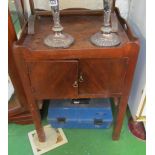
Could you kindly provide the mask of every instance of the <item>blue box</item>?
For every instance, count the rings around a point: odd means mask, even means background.
[[[111,105],[109,99],[91,99],[89,102],[89,104],[72,104],[72,100],[51,100],[50,103],[48,111],[48,117],[47,119],[50,124],[55,128],[108,128],[111,126],[113,119],[111,108]]]

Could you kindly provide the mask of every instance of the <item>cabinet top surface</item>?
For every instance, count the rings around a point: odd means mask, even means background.
[[[65,32],[71,35],[75,38],[75,41],[73,45],[69,48],[63,50],[72,50],[91,49],[101,49],[101,47],[95,47],[97,46],[91,44],[90,42],[90,38],[94,33],[99,32],[102,24],[103,18],[104,17],[96,15],[92,16],[86,15],[88,16],[73,15],[75,16],[62,16],[61,19],[61,24],[62,24],[64,28],[64,32]],[[45,51],[50,51],[50,52],[58,50],[62,50],[63,49],[49,48],[48,46],[44,45],[44,42],[43,41],[45,37],[51,33],[53,33],[52,30],[53,23],[52,21],[52,17],[46,17],[42,17],[41,18],[36,20],[35,27],[35,34],[33,35],[25,35],[21,40],[20,45],[21,45],[34,51],[42,50]],[[120,36],[121,40],[121,44],[118,46],[117,47],[120,47],[124,44],[129,41],[128,37],[121,25],[119,24],[119,28],[118,33]],[[112,47],[115,48],[117,48],[116,47]]]

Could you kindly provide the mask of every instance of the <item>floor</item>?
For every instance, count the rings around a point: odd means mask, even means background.
[[[124,122],[121,137],[119,141],[112,141],[111,137],[112,131],[112,127],[109,129],[102,130],[98,129],[90,129],[92,130],[84,129],[64,129],[65,134],[68,140],[68,143],[53,150],[47,153],[44,154],[47,155],[145,155],[146,150],[146,146],[145,142],[139,140],[132,135],[131,134],[128,129],[127,124],[127,118]],[[31,146],[28,139],[28,132],[34,130],[34,126],[32,125],[24,125],[9,124],[9,129],[8,127],[9,133],[9,155],[33,155],[32,151]],[[44,125],[48,123],[44,119],[43,123]]]

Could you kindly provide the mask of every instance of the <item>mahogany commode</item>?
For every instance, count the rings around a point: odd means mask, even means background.
[[[121,18],[117,9],[115,9],[117,16],[117,20],[119,21],[118,32],[121,39],[121,43],[119,46],[108,48],[97,47],[91,44],[89,40],[90,36],[99,30],[102,23],[102,11],[77,11],[72,10],[64,12],[62,15],[61,20],[66,31],[75,38],[75,43],[70,48],[62,49],[50,48],[43,44],[43,40],[51,31],[52,24],[50,16],[41,16],[35,20],[35,32],[32,36],[27,33],[27,24],[23,30],[21,37],[18,41],[14,43],[13,50],[14,57],[27,99],[33,118],[33,119],[38,135],[40,141],[45,141],[45,135],[41,123],[40,116],[36,102],[38,100],[48,99],[87,98],[107,98],[112,97],[118,104],[113,133],[113,139],[118,141],[125,113],[135,68],[139,50],[139,44],[138,39],[134,37],[127,24],[124,19]]]

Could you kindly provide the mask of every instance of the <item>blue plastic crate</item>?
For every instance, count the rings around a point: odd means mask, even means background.
[[[48,122],[55,128],[109,128],[111,125],[113,120],[110,102],[109,99],[91,99],[89,103],[90,104],[72,104],[72,101],[70,100],[51,100],[50,103],[48,111]]]

